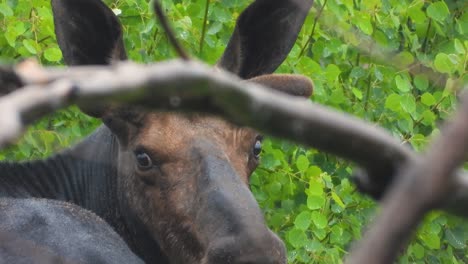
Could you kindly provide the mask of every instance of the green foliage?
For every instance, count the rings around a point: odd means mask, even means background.
[[[313,101],[347,112],[383,127],[403,142],[421,151],[438,131],[437,125],[453,112],[459,87],[468,83],[466,69],[468,58],[468,14],[464,1],[404,0],[317,0],[290,55],[277,72],[304,74],[312,78],[315,84]],[[320,152],[275,139],[266,139],[261,166],[251,178],[251,188],[265,213],[269,226],[284,239],[287,245],[289,263],[340,263],[349,250],[352,241],[360,238],[363,228],[372,218],[376,209],[375,203],[357,192],[349,180],[353,167],[348,162]],[[239,14],[251,1],[247,0],[210,0],[204,31],[206,0],[162,0],[178,38],[190,53],[209,63],[214,63],[224,50]],[[49,0],[22,1],[16,0],[3,0],[0,5],[0,61],[8,62],[33,56],[44,65],[62,64],[62,55],[56,44]],[[466,246],[468,238],[468,225],[459,219],[440,212],[434,212],[428,215],[399,261],[403,263],[468,263]],[[72,108],[44,119],[29,130],[18,145],[0,153],[0,159],[28,159],[44,157],[69,145],[93,130],[100,123]],[[131,59],[143,63],[164,60],[175,56],[164,33],[154,17],[146,0],[105,0],[123,22],[125,44]]]

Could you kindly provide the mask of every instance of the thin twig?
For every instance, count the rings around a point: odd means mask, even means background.
[[[178,42],[172,29],[170,26],[166,16],[165,15],[159,2],[159,0],[153,0],[153,7],[161,24],[167,35],[170,42],[179,56],[184,60],[189,60],[190,58],[186,52],[182,47],[179,42]]]
[[[314,34],[315,32],[316,26],[321,15],[328,0],[325,0],[322,6],[314,20],[314,22],[312,30],[305,44],[301,50],[298,57],[300,58],[301,57],[304,55],[305,51],[311,42]]]
[[[432,23],[432,19],[429,18],[428,26],[426,32],[424,40],[421,48],[422,52],[422,53],[426,53],[426,50],[429,37],[429,33]]]
[[[209,8],[210,0],[206,0],[205,8],[204,19],[203,18],[202,34],[200,40],[199,49],[199,53],[201,54],[203,50],[205,36],[206,32],[207,20]]]

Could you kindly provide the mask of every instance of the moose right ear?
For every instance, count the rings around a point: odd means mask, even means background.
[[[113,60],[123,60],[127,58],[123,43],[121,25],[111,9],[106,6],[101,0],[52,0],[52,6],[56,36],[65,61],[67,65],[97,65],[108,64]]]
[[[254,77],[274,72],[277,68],[284,60],[292,48],[295,42],[314,0],[256,0],[242,12],[238,19],[234,32],[223,55],[217,65],[224,69],[233,73],[244,79],[248,79]]]

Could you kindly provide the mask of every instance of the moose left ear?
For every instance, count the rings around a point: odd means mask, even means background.
[[[304,97],[308,98],[312,95],[313,89],[313,83],[311,79],[302,75],[286,74],[269,74],[260,76],[247,80],[248,82],[252,82],[260,84],[278,91],[286,93],[290,95]]]
[[[112,60],[124,60],[127,58],[122,37],[122,28],[118,19],[111,9],[104,4],[101,0],[52,0],[51,2],[54,19],[55,30],[59,46],[63,54],[64,60],[67,65],[103,65],[110,64]]]

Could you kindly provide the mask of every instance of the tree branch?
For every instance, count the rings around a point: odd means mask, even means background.
[[[419,159],[413,151],[402,145],[384,130],[354,117],[323,106],[312,104],[307,100],[290,96],[244,81],[226,72],[216,72],[211,68],[198,62],[176,60],[145,66],[128,62],[124,62],[110,66],[84,66],[64,68],[44,68],[30,63],[22,64],[12,70],[26,86],[0,99],[0,109],[3,113],[0,117],[0,147],[12,142],[27,124],[45,114],[73,103],[84,105],[101,105],[106,102],[122,103],[143,106],[158,110],[195,111],[216,114],[238,124],[250,126],[271,135],[284,138],[334,154],[355,162],[364,169],[357,177],[358,184],[364,192],[379,197],[391,183],[395,173],[403,166],[414,162]],[[444,205],[445,209],[457,214],[465,214],[457,203],[468,204],[468,195],[460,195]],[[459,185],[457,193],[468,193],[468,180],[461,174],[457,174],[456,178]]]
[[[465,92],[460,109],[453,119],[443,127],[441,135],[431,146],[425,155],[413,164],[409,164],[398,173],[395,183],[389,190],[382,202],[382,210],[365,236],[357,245],[346,263],[394,263],[402,246],[407,242],[416,227],[428,211],[435,208],[457,187],[456,177],[453,176],[457,168],[466,160],[468,149],[468,104],[468,93]]]
[[[153,8],[166,34],[170,42],[179,56],[183,59],[185,60],[189,60],[190,58],[186,52],[182,47],[175,36],[174,32],[170,26],[167,18],[164,12],[160,3],[158,2],[161,0],[153,0]]]

